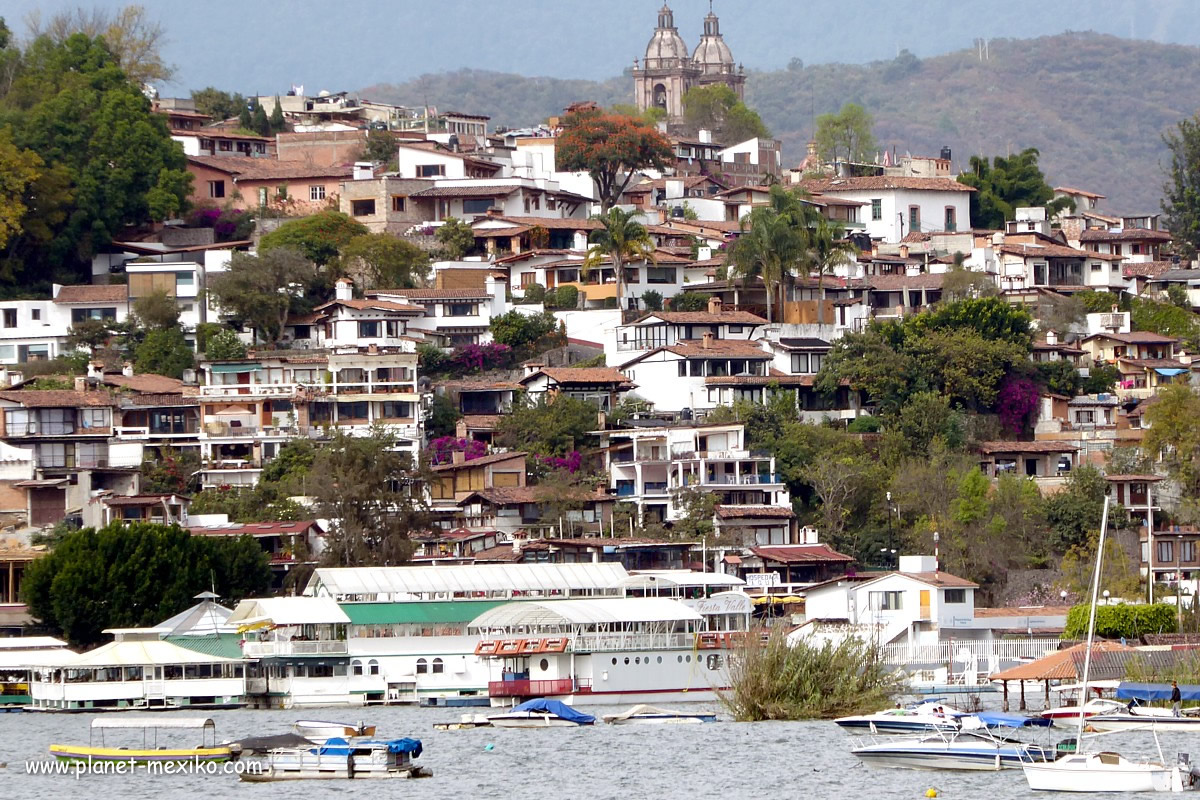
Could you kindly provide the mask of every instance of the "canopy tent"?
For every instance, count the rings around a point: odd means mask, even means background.
[[[403,600],[420,596],[424,599],[447,599],[501,593],[505,596],[539,594],[543,596],[606,592],[616,594],[616,583],[629,575],[620,563],[595,562],[562,564],[496,564],[426,567],[319,568],[315,570],[303,594],[313,597],[329,597],[342,601]]]
[[[1050,727],[1053,723],[1053,719],[1038,717],[1030,717],[1023,715],[1003,712],[987,711],[981,711],[974,715],[983,725],[990,728],[999,727],[1019,728],[1026,727]]]
[[[215,723],[211,718],[191,717],[178,717],[160,714],[146,715],[125,713],[123,714],[102,716],[92,721],[91,728],[96,729],[139,729],[148,728],[171,729],[194,729],[215,730]]]
[[[267,621],[276,626],[295,626],[309,624],[348,624],[351,620],[335,601],[327,597],[279,597],[277,598],[255,598],[241,601],[228,618],[227,623],[240,629]]]
[[[51,667],[71,669],[136,666],[192,664],[206,664],[228,662],[241,662],[241,659],[203,653],[165,641],[155,640],[125,640],[112,642],[67,660],[59,657],[56,650],[45,651],[46,658],[33,658],[36,654],[30,654],[29,665],[36,667]]]
[[[700,622],[703,618],[700,614],[680,601],[666,598],[603,598],[583,600],[530,601],[508,603],[485,612],[474,619],[468,627],[479,631],[522,628],[547,628],[562,629],[572,625],[591,626],[671,622]]]
[[[1174,688],[1168,683],[1152,683],[1122,682],[1117,686],[1116,695],[1117,699],[1135,699],[1141,701],[1170,701]],[[1200,701],[1200,685],[1180,685],[1179,688],[1182,700],[1191,701]]]

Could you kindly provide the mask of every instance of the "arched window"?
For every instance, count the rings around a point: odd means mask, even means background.
[[[377,660],[371,659],[368,663],[368,674],[373,676],[380,674],[379,664]]]
[[[427,674],[429,671],[428,661],[424,658],[419,658],[416,663],[416,674]]]
[[[359,676],[363,675],[363,663],[359,660],[353,660],[351,663],[351,674],[354,676]]]
[[[440,674],[444,672],[444,666],[442,658],[434,658],[432,661],[432,667],[431,672],[435,674]]]
[[[654,98],[654,106],[665,109],[667,106],[667,91],[665,85],[661,84],[656,84],[653,90]]]

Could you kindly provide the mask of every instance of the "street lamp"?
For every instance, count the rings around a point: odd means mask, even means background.
[[[1060,590],[1060,599],[1063,605],[1065,605],[1069,593],[1065,590]]]
[[[1102,593],[1104,600],[1104,604],[1107,606],[1109,603],[1110,592],[1106,588]]]
[[[886,494],[888,533],[888,547],[893,555],[896,553],[894,537],[894,533],[892,525],[892,495],[889,490]],[[898,561],[897,566],[898,569]]]

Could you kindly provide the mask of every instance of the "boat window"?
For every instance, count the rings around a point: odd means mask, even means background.
[[[432,673],[439,674],[444,672],[444,666],[442,658],[434,658],[432,661]]]
[[[661,655],[657,657],[657,663],[661,664],[663,661],[663,659]]]
[[[630,660],[629,657],[625,657],[624,659],[624,663],[625,665],[629,665],[630,664]]]
[[[679,663],[683,663],[683,657],[682,655],[678,655],[677,658],[677,662]]]
[[[363,666],[361,660],[355,660],[351,662],[352,675],[357,676],[363,675]]]
[[[419,658],[416,663],[416,674],[428,674],[428,664],[427,660],[423,658]]]
[[[378,661],[372,658],[368,663],[368,675],[380,675],[379,665]]]
[[[610,659],[613,666],[616,666],[618,662],[617,658],[613,657],[615,658]],[[682,660],[682,658],[679,659]]]
[[[547,659],[544,658],[540,660],[539,665],[540,670],[544,672],[548,671],[549,663]]]

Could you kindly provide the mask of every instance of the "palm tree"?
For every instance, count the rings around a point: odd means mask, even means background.
[[[751,210],[741,221],[739,237],[727,248],[726,262],[730,276],[745,279],[757,276],[762,279],[766,293],[767,317],[768,324],[773,321],[772,306],[779,284],[790,271],[802,249],[802,240],[789,214],[780,213],[770,206],[761,206]]]
[[[600,267],[605,261],[611,259],[615,269],[617,305],[623,311],[623,268],[626,263],[639,260],[649,263],[655,263],[655,245],[645,226],[635,219],[638,212],[632,210],[626,211],[618,207],[612,207],[606,214],[592,217],[603,226],[592,233],[590,246],[581,267],[581,273],[585,278],[592,269]]]
[[[829,220],[821,214],[815,212],[813,223],[808,230],[808,248],[809,262],[815,269],[820,287],[820,296],[818,308],[818,325],[824,325],[825,284],[823,279],[826,274],[833,275],[835,267],[852,263],[857,255],[857,248],[844,237],[844,227],[841,223]]]

